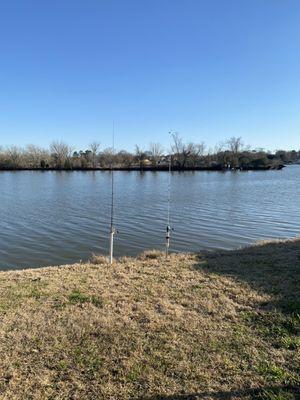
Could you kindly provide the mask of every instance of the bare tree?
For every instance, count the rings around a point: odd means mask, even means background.
[[[172,149],[174,163],[181,169],[185,169],[188,159],[188,158],[191,153],[193,145],[192,143],[186,144],[184,143],[182,138],[177,134],[179,133],[172,133],[172,136],[173,142],[171,146],[171,151]]]
[[[6,164],[6,155],[3,147],[0,144],[0,168],[4,168]]]
[[[151,142],[149,146],[149,152],[151,159],[153,168],[154,167],[156,167],[158,162],[163,154],[163,148],[160,143],[155,143]]]
[[[232,166],[233,167],[235,168],[239,166],[239,154],[240,154],[242,150],[244,145],[241,137],[231,137],[227,142],[228,148],[231,154],[231,158]]]
[[[137,145],[135,145],[135,157],[139,164],[139,166],[141,169],[144,168],[145,164],[146,157],[146,153],[142,148]]]
[[[171,148],[173,155],[173,162],[180,168],[184,168],[185,163],[188,155],[187,152],[186,146],[185,146],[181,137],[179,137],[178,133],[173,133],[171,134],[173,141],[172,145],[171,143]]]
[[[203,158],[205,150],[205,146],[204,142],[198,143],[200,144],[189,143],[187,147],[188,147],[190,153],[188,159],[189,163],[192,167],[196,167],[199,163],[202,158]]]
[[[131,167],[134,162],[134,158],[133,154],[125,150],[120,150],[116,155],[116,161],[118,164],[123,166],[127,168]]]
[[[24,163],[26,167],[33,168],[38,168],[49,163],[50,159],[50,155],[48,151],[40,147],[30,144],[26,146],[24,153]]]
[[[214,154],[217,154],[222,152],[226,146],[223,141],[221,141],[217,143],[214,147]]]
[[[9,162],[13,168],[17,168],[22,166],[23,153],[22,149],[16,146],[9,146],[6,150],[6,154]]]
[[[96,168],[97,166],[97,159],[99,152],[100,147],[100,143],[96,141],[93,141],[89,146],[91,151],[92,163],[93,168]]]
[[[108,167],[112,168],[113,164],[114,166],[115,157],[115,153],[113,148],[111,147],[107,148],[105,148],[99,155],[99,157],[100,163],[102,167]]]
[[[60,169],[61,168],[71,168],[71,162],[72,148],[67,144],[63,142],[59,141],[53,141],[50,147],[51,155],[54,161],[56,167]]]
[[[223,141],[219,141],[214,147],[214,150],[211,159],[211,161],[216,162],[220,164],[224,167],[227,163],[229,161],[228,158],[228,150],[226,150],[226,146],[228,146]]]

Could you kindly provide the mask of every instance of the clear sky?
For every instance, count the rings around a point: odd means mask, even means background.
[[[117,147],[132,150],[136,142],[145,147],[152,141],[158,141],[167,147],[169,142],[168,131],[175,130],[188,141],[205,142],[209,147],[231,136],[242,136],[247,144],[268,149],[289,148],[300,149],[300,0],[71,0],[3,0],[0,4],[0,145],[24,145],[30,143],[46,146],[53,140],[62,139],[77,148],[86,148],[90,141],[99,140],[105,148],[111,144],[112,121],[115,120]]]

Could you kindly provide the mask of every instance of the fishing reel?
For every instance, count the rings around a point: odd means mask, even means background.
[[[166,239],[169,240],[171,236],[171,232],[175,231],[174,230],[174,228],[173,228],[169,225],[167,225],[166,230]]]
[[[118,231],[113,225],[110,229],[110,234],[113,234],[114,235],[119,233],[119,229]]]
[[[167,258],[169,253],[170,241],[171,233],[173,230],[170,225],[167,225],[166,230],[166,239],[165,252]]]
[[[170,239],[172,228],[168,225],[166,228],[166,239]]]

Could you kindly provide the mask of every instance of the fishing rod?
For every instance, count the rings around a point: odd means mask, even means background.
[[[112,137],[113,147],[111,163],[111,211],[110,226],[109,247],[109,261],[111,265],[113,262],[114,239],[114,236],[116,232],[114,225],[114,165],[115,145],[115,130],[114,121],[113,123],[113,130]]]
[[[172,161],[172,157],[170,153],[169,158],[168,178],[168,187],[167,206],[167,222],[166,231],[166,235],[165,254],[167,258],[169,254],[170,241],[172,229],[170,225],[170,213],[171,193],[171,173]]]

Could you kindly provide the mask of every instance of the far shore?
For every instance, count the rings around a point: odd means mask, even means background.
[[[145,172],[149,171],[154,172],[169,172],[169,166],[161,166],[155,167],[147,166],[142,168],[138,167],[117,167],[119,166],[111,168],[107,167],[99,167],[95,168],[91,167],[81,168],[83,167],[65,168],[57,168],[53,167],[45,168],[39,168],[17,167],[0,168],[0,172],[3,171],[68,171],[112,171],[110,170],[119,171],[123,171],[127,172],[136,171]],[[286,165],[280,164],[281,165],[269,166],[250,167],[244,168],[239,168],[231,169],[225,168],[221,166],[201,167],[188,167],[182,168],[175,166],[172,167],[171,170],[180,172],[191,171],[214,171],[218,172],[237,171],[259,171],[282,170]]]

